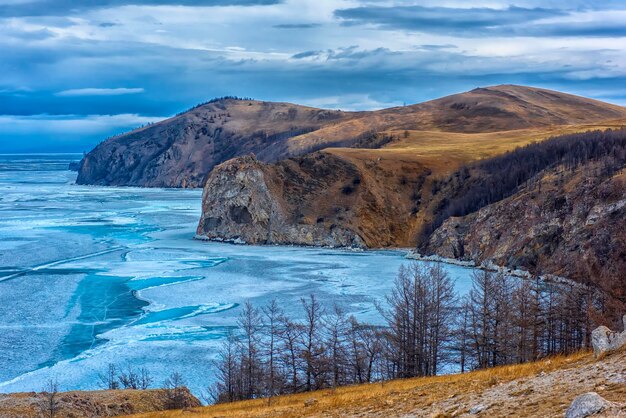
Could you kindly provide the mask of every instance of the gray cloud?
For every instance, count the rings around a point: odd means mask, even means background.
[[[474,35],[487,35],[496,32],[506,33],[511,25],[527,24],[542,19],[568,15],[566,11],[556,9],[509,7],[505,9],[481,8],[470,8],[466,9],[456,8],[409,6],[383,7],[376,6],[366,6],[355,8],[336,10],[334,15],[343,20],[345,25],[368,24],[381,25],[388,28],[449,34]]]
[[[319,27],[322,25],[318,23],[297,23],[295,24],[281,24],[273,25],[274,28],[281,29],[309,29]]]
[[[62,91],[55,94],[58,96],[70,97],[83,96],[114,96],[134,94],[144,93],[144,88],[82,88],[80,89],[70,89]]]
[[[219,0],[195,2],[170,0],[132,1],[115,0],[78,2],[45,0],[8,4],[0,2],[0,115],[13,115],[23,131],[9,130],[13,118],[5,119],[5,132],[0,131],[0,153],[18,133],[25,144],[51,144],[63,136],[61,127],[72,127],[80,151],[119,130],[122,123],[133,124],[134,119],[98,117],[98,132],[86,130],[96,122],[80,123],[94,115],[135,115],[139,119],[174,114],[212,97],[230,95],[247,96],[267,100],[290,101],[345,109],[367,109],[390,104],[418,102],[480,86],[508,83],[533,85],[626,103],[626,48],[620,38],[623,32],[619,14],[589,12],[585,7],[572,12],[564,1],[547,0],[545,8],[534,8],[540,0],[515,0],[519,7],[462,9],[421,6],[383,7],[387,2],[369,0],[360,7],[337,11],[334,16],[325,12],[309,18],[320,23],[302,22],[297,2],[315,6],[315,0],[265,1]],[[269,5],[258,9],[238,7],[207,10],[205,14],[184,6],[171,10],[144,8],[125,10],[94,10],[126,4],[173,4],[192,5]],[[27,5],[38,5],[40,16],[30,16],[34,11],[22,8],[20,17],[5,20],[1,16]],[[504,43],[499,37],[524,34],[538,39],[511,39]],[[28,131],[26,127],[31,118],[41,128]],[[75,121],[54,124],[54,119],[64,120],[70,114]],[[422,31],[446,37],[425,36]],[[54,125],[60,129],[43,129]]]
[[[40,16],[61,16],[83,12],[88,10],[131,5],[139,5],[154,6],[165,5],[188,6],[202,6],[206,7],[221,6],[241,6],[272,5],[281,3],[284,0],[82,0],[78,1],[74,0],[30,0],[32,1],[4,4],[0,3],[0,16],[9,17]]]
[[[482,8],[456,8],[409,6],[384,7],[378,6],[366,6],[334,11],[335,15],[342,20],[344,25],[376,24],[385,28],[451,35],[480,37],[493,36],[567,37],[626,37],[626,26],[621,21],[613,22],[590,20],[575,21],[571,20],[562,21],[557,18],[570,17],[575,12],[594,9],[590,7],[584,9],[528,8],[510,6],[504,9]],[[541,19],[551,19],[550,23],[544,23]],[[608,7],[609,3],[602,6]]]

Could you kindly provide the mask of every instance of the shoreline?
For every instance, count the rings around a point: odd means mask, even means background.
[[[584,285],[562,276],[551,274],[546,274],[535,276],[527,270],[521,269],[513,269],[503,266],[498,265],[490,261],[485,261],[478,263],[472,260],[465,260],[439,256],[437,255],[425,255],[421,254],[414,248],[401,247],[383,248],[339,247],[316,245],[309,245],[289,243],[263,244],[251,244],[241,239],[212,238],[198,234],[194,234],[193,240],[243,246],[276,247],[283,247],[309,249],[331,249],[365,253],[379,251],[399,252],[404,253],[404,259],[426,262],[434,262],[468,268],[478,269],[491,272],[500,273],[513,277],[528,280],[537,278],[544,282],[573,286],[584,286]]]
[[[490,261],[485,261],[478,263],[472,260],[464,260],[445,257],[434,255],[422,255],[414,249],[408,251],[406,258],[408,259],[427,262],[436,262],[470,268],[478,269],[491,272],[500,273],[513,277],[528,280],[536,278],[544,282],[581,287],[586,286],[565,277],[551,274],[537,275],[532,275],[529,271],[521,269],[512,269],[504,266],[500,266]]]
[[[379,251],[402,252],[407,260],[413,260],[427,262],[436,262],[463,267],[477,269],[504,274],[517,278],[530,280],[536,277],[527,270],[521,269],[513,269],[495,264],[491,261],[485,261],[478,263],[472,260],[466,260],[444,257],[436,255],[425,255],[421,254],[413,247],[391,247],[375,248],[352,246],[339,246],[293,243],[261,243],[251,244],[240,238],[230,238],[210,237],[196,233],[191,239],[197,241],[218,243],[245,246],[274,247],[284,247],[308,249],[330,249],[354,252],[368,252]],[[537,275],[536,278],[548,283],[554,283],[573,286],[585,286],[581,284],[565,277],[551,274]],[[160,187],[122,186],[106,186],[90,184],[86,186],[105,187],[122,187],[145,189],[170,190],[200,190],[204,188]]]

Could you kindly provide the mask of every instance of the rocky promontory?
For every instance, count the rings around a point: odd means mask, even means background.
[[[227,162],[217,167],[210,175],[204,189],[203,210],[197,233],[197,237],[255,244],[287,244],[352,247],[363,247],[364,243],[358,234],[342,225],[330,224],[320,217],[314,219],[308,218],[302,211],[303,207],[309,202],[297,198],[308,198],[313,199],[340,178],[341,171],[355,170],[347,165],[335,164],[336,172],[329,172],[324,184],[306,184],[299,182],[286,164],[271,166],[260,162],[251,155]],[[312,193],[306,196],[291,192],[289,188],[310,187]],[[306,169],[303,174],[311,174]]]
[[[216,167],[209,176],[204,189],[202,217],[197,230],[197,238],[256,244],[286,244],[343,247],[368,247],[407,246],[411,239],[410,230],[406,226],[412,213],[411,191],[415,189],[415,179],[425,175],[423,166],[414,163],[400,164],[374,158],[369,160],[353,159],[327,152],[317,152],[302,157],[292,158],[272,164],[265,164],[251,155],[231,160]]]

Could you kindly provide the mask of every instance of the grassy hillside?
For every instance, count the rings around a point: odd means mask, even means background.
[[[382,141],[377,136],[390,132],[419,131],[427,135],[431,132],[464,133],[486,133],[535,129],[549,131],[558,127],[597,123],[626,117],[626,109],[593,100],[557,92],[521,86],[494,86],[470,91],[415,105],[368,112],[347,112],[319,109],[287,103],[276,103],[228,98],[209,102],[167,120],[106,140],[85,156],[79,170],[78,182],[82,184],[184,187],[200,187],[213,167],[231,158],[253,153],[263,162],[273,162],[290,157],[299,156],[331,147],[352,148],[406,148],[406,142]],[[462,147],[472,145],[461,143]]]
[[[166,394],[164,390],[158,389],[149,390],[109,390],[60,392],[54,395],[52,412],[56,418],[77,418],[110,417],[155,411],[166,409]],[[0,394],[0,418],[37,418],[50,416],[50,397],[42,393],[23,393]],[[199,401],[185,389],[184,394],[190,405],[200,405]]]
[[[482,409],[476,416],[493,417],[553,417],[562,416],[574,398],[583,393],[595,391],[611,402],[623,402],[626,398],[626,353],[620,352],[596,362],[589,353],[583,352],[567,357],[555,357],[537,362],[496,368],[468,373],[393,381],[382,384],[361,385],[275,398],[270,401],[266,399],[232,403],[188,410],[136,415],[135,418],[162,417],[303,417],[327,416],[332,417],[443,417],[464,416],[473,408]],[[626,413],[626,405],[622,404],[621,411],[619,407],[598,416],[615,416]]]

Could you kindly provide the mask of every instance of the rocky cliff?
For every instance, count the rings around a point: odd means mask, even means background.
[[[216,167],[209,176],[204,189],[202,214],[197,233],[200,238],[217,239],[258,244],[289,244],[343,247],[381,247],[411,241],[403,225],[411,215],[411,191],[415,181],[400,181],[398,173],[417,180],[426,173],[425,167],[415,164],[399,165],[389,166],[384,160],[352,160],[326,152],[318,152],[301,157],[289,159],[273,164],[265,164],[250,156],[234,159]]]
[[[472,260],[478,262],[490,261],[498,265],[524,269],[539,273],[550,273],[584,281],[591,277],[614,276],[623,275],[626,267],[626,174],[623,169],[606,178],[598,174],[602,171],[602,163],[594,162],[572,170],[561,167],[544,171],[535,183],[523,187],[511,197],[484,207],[476,212],[462,217],[451,217],[435,230],[423,250],[446,257]]]

